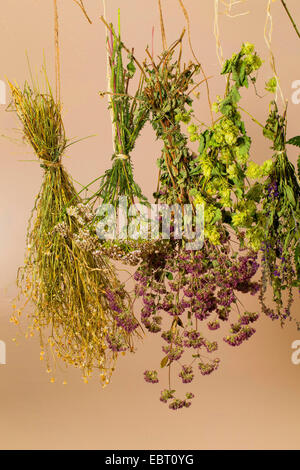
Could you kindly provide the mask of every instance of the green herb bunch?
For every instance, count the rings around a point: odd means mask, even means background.
[[[157,137],[163,142],[162,154],[157,163],[159,168],[159,187],[154,196],[162,202],[183,204],[190,202],[188,187],[189,187],[189,162],[194,157],[187,144],[187,138],[181,130],[180,121],[189,122],[190,118],[192,101],[190,94],[193,89],[194,77],[201,69],[198,65],[191,63],[181,71],[180,58],[174,59],[176,48],[182,44],[183,34],[170,48],[162,53],[159,61],[156,65],[148,49],[147,53],[150,59],[150,64],[144,63],[144,70],[146,76],[143,94],[145,105],[151,111],[150,120]]]
[[[292,301],[292,287],[298,285],[297,274],[299,268],[299,185],[293,165],[288,160],[285,143],[286,125],[286,116],[280,116],[274,102],[266,127],[262,126],[251,114],[251,119],[262,127],[265,136],[273,141],[274,158],[266,160],[261,166],[248,159],[252,140],[247,134],[246,127],[240,112],[243,108],[239,104],[241,99],[240,90],[243,86],[248,88],[250,80],[255,85],[256,77],[252,74],[261,67],[262,62],[256,53],[253,45],[245,42],[240,52],[225,62],[222,74],[228,76],[225,96],[213,105],[214,111],[222,113],[214,125],[200,133],[197,126],[193,124],[188,128],[192,141],[199,140],[199,157],[192,162],[194,166],[190,172],[194,179],[194,188],[191,192],[195,204],[205,204],[205,236],[214,244],[219,244],[222,231],[234,231],[238,237],[241,247],[246,247],[256,252],[263,250],[262,288],[260,295],[263,311],[273,318],[286,318],[289,314]],[[265,305],[265,294],[268,283],[272,286],[277,308],[276,313]],[[282,298],[282,291],[288,288],[288,306],[284,309]],[[267,89],[273,93],[277,82],[273,79],[268,82]],[[280,269],[277,264],[280,257],[282,262]]]
[[[257,186],[250,184],[247,176],[253,162],[249,162],[249,155],[251,144],[251,139],[247,133],[244,121],[241,116],[239,103],[241,99],[240,88],[249,86],[249,81],[256,83],[253,74],[260,67],[262,62],[254,50],[253,44],[245,43],[238,54],[234,54],[231,59],[227,60],[221,73],[228,76],[224,99],[219,98],[213,106],[214,111],[221,114],[211,127],[201,132],[196,124],[191,124],[188,128],[191,141],[199,141],[199,156],[191,162],[190,173],[193,183],[193,187],[190,193],[193,198],[194,204],[205,204],[205,237],[214,244],[220,244],[220,239],[222,232],[226,232],[232,228],[238,235],[241,246],[245,245],[244,239],[247,238],[247,246],[256,251],[261,247],[262,235],[258,228],[258,218],[257,203],[260,197]],[[270,169],[270,162],[266,162],[263,167],[262,171],[266,176]]]
[[[135,146],[138,137],[148,119],[148,113],[144,106],[142,106],[139,99],[143,85],[143,76],[141,75],[136,93],[133,97],[129,95],[130,84],[136,73],[136,68],[133,57],[133,51],[129,52],[122,42],[120,32],[120,25],[118,35],[115,31],[112,24],[105,23],[108,31],[107,42],[110,76],[110,91],[109,91],[114,139],[114,153],[112,157],[112,167],[105,172],[100,181],[100,189],[92,196],[88,199],[95,201],[99,199],[104,203],[109,203],[115,206],[117,205],[119,196],[126,196],[131,204],[136,200],[141,203],[146,203],[146,198],[142,193],[141,189],[134,180],[132,162],[130,157],[131,153]],[[125,51],[128,55],[128,62],[125,68],[123,57]]]
[[[277,105],[273,100],[270,106],[270,111],[265,128],[263,130],[264,136],[272,141],[273,159],[274,163],[271,172],[263,185],[262,210],[264,221],[263,263],[262,268],[263,289],[261,295],[262,308],[265,313],[273,318],[280,318],[283,322],[290,314],[290,309],[293,298],[292,287],[300,287],[300,187],[295,168],[288,158],[286,144],[286,130],[287,126],[286,111],[280,116]],[[268,281],[273,289],[273,299],[277,305],[275,311],[267,306],[265,300],[265,295]],[[287,289],[288,295],[287,306],[283,306],[283,293]]]

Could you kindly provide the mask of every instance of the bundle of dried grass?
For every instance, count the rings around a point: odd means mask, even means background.
[[[26,82],[22,91],[17,85],[10,83],[13,100],[12,105],[22,123],[24,136],[34,150],[44,170],[44,179],[32,213],[27,235],[28,254],[25,260],[25,265],[18,271],[18,284],[28,301],[33,301],[36,310],[31,315],[31,331],[37,330],[41,337],[42,355],[53,352],[47,356],[60,357],[63,361],[82,369],[85,381],[94,368],[99,368],[104,384],[108,383],[119,351],[133,350],[132,337],[139,324],[132,314],[130,300],[108,260],[100,251],[97,235],[83,228],[92,216],[81,202],[69,176],[61,164],[62,156],[65,150],[70,144],[66,138],[61,113],[61,105],[55,101],[46,76],[46,90],[43,94],[36,83],[31,86]],[[16,316],[12,319],[18,323]]]

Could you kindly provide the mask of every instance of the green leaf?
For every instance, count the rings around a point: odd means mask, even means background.
[[[248,199],[253,200],[258,203],[259,203],[262,195],[262,191],[263,189],[261,184],[257,182],[256,182],[252,188],[247,192],[246,197]]]
[[[275,135],[274,131],[270,130],[271,129],[264,128],[263,131],[263,135],[267,138],[271,140],[274,140]]]
[[[132,59],[127,65],[127,70],[130,77],[133,77],[136,71],[136,68]]]
[[[237,69],[233,64],[232,69],[232,74],[233,80],[239,84],[239,74]]]
[[[220,209],[217,209],[216,212],[215,217],[214,215],[212,222],[211,220],[211,224],[213,224],[222,219],[222,213]]]
[[[245,62],[243,62],[240,69],[239,76],[239,80],[242,86],[243,84],[244,86],[244,82],[246,75],[246,66]]]
[[[232,89],[230,93],[231,99],[232,97],[232,101],[235,105],[241,98],[241,96],[236,85],[232,88]]]
[[[206,129],[200,136],[199,141],[199,146],[198,151],[200,155],[202,154],[206,146],[206,144],[209,138],[209,133]]]
[[[241,157],[248,154],[251,146],[251,138],[247,136],[245,136],[239,138],[237,144],[238,142],[238,152]]]
[[[168,356],[165,356],[161,361],[160,366],[161,364],[161,368],[163,368],[167,366],[169,360]]]
[[[285,190],[287,197],[289,201],[292,205],[294,207],[296,206],[296,202],[295,200],[294,193],[291,187],[287,185],[286,187],[285,185]]]
[[[171,272],[167,272],[166,275],[167,279],[172,280],[173,280],[173,276]]]
[[[223,69],[221,73],[222,75],[225,74],[229,73],[231,70],[232,65],[231,60],[226,60],[225,64],[224,65]]]
[[[300,136],[295,136],[297,137],[294,137],[288,140],[286,143],[289,144],[299,147],[300,147]]]
[[[244,194],[242,189],[240,188],[236,188],[234,191],[238,199],[243,199],[243,194]]]

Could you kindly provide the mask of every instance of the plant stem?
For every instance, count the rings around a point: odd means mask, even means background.
[[[290,12],[284,0],[281,0],[281,2],[291,22],[299,38],[300,38],[300,33]]]
[[[55,63],[56,85],[56,100],[58,104],[60,101],[60,91],[61,87],[60,72],[60,59],[59,38],[59,30],[58,17],[58,13],[57,0],[53,0],[54,8],[54,31],[55,41],[54,39],[55,45]]]
[[[250,114],[250,113],[240,106],[238,106],[238,108],[245,112],[252,120],[254,122],[260,126],[260,127],[264,128],[264,125],[262,124]]]
[[[82,0],[74,0],[74,1],[81,9],[84,15],[90,24],[92,24],[92,22],[88,15],[84,6]]]
[[[158,0],[159,11],[160,15],[160,22],[161,28],[162,42],[164,51],[168,50],[167,49],[167,45],[165,29],[164,24],[162,9],[161,0]]]

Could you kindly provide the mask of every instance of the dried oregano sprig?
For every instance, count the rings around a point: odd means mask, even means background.
[[[218,342],[211,338],[211,332],[220,329],[222,322],[232,321],[228,334],[222,339],[229,345],[238,346],[251,337],[256,332],[252,325],[258,318],[258,313],[240,312],[238,296],[245,293],[256,294],[260,286],[253,279],[259,266],[255,254],[250,255],[231,251],[228,238],[223,237],[221,247],[215,247],[211,244],[205,244],[202,250],[187,251],[180,242],[174,240],[157,246],[155,251],[143,253],[141,263],[134,276],[137,283],[135,288],[136,296],[142,298],[141,320],[146,329],[151,333],[160,334],[163,340],[161,368],[168,368],[169,383],[167,388],[162,391],[160,401],[169,404],[169,408],[175,410],[192,405],[190,399],[195,396],[190,392],[182,399],[176,398],[173,381],[175,373],[183,384],[191,384],[198,367],[200,375],[209,375],[219,367],[220,359],[211,355],[218,350]],[[144,377],[146,381],[154,384],[160,381],[158,370],[145,370]]]
[[[35,203],[27,235],[28,253],[25,260],[25,265],[18,271],[18,284],[22,293],[35,307],[34,313],[28,315],[31,319],[30,332],[36,331],[41,335],[42,359],[46,353],[48,362],[54,354],[67,363],[80,368],[86,381],[94,368],[99,368],[104,384],[108,383],[119,351],[133,350],[132,335],[138,326],[138,321],[132,316],[130,300],[106,257],[99,253],[92,252],[99,246],[96,234],[85,232],[84,227],[90,217],[80,206],[81,201],[67,173],[61,163],[62,155],[68,145],[62,120],[60,103],[55,102],[50,87],[47,81],[46,91],[42,93],[35,84],[31,87],[27,82],[22,90],[17,86],[10,84],[13,100],[12,106],[22,123],[24,136],[33,148],[44,170],[44,177],[41,189]],[[19,321],[15,315],[11,318],[15,323]]]

